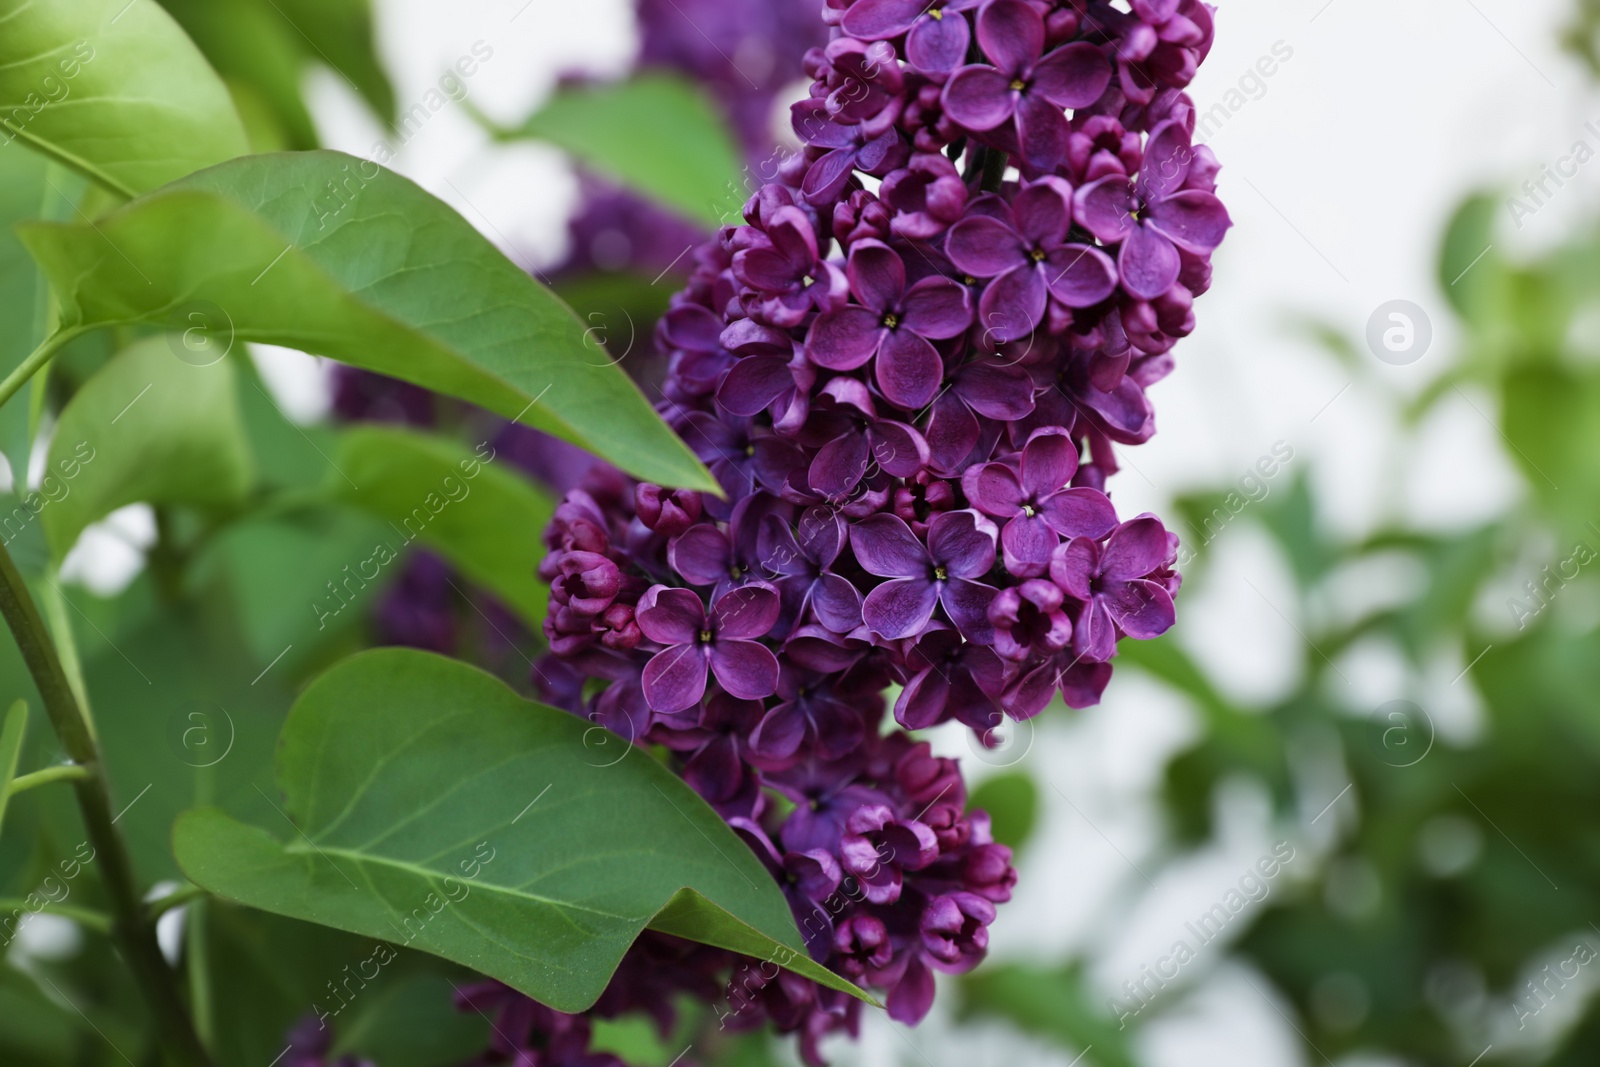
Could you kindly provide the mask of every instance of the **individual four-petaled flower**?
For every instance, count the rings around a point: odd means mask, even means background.
[[[648,639],[666,647],[651,658],[642,675],[643,692],[651,708],[662,713],[675,713],[698,705],[706,691],[708,670],[727,694],[746,700],[762,699],[776,692],[779,662],[770,650],[755,640],[769,632],[780,614],[779,597],[770,587],[749,585],[727,591],[718,598],[709,613],[699,595],[689,590],[655,586],[642,597],[636,621]]]

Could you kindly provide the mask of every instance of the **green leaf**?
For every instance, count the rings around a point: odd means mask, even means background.
[[[232,524],[216,538],[205,561],[215,560],[227,574],[244,640],[252,653],[265,663],[292,647],[299,650],[294,659],[330,638],[345,636],[370,615],[388,581],[399,574],[389,543],[396,538],[384,523],[364,513],[340,508],[314,508]],[[365,566],[369,573],[374,562],[383,566],[377,582],[365,582],[355,576]]]
[[[373,426],[354,429],[344,436],[331,486],[342,501],[387,521],[392,535],[387,540],[397,552],[413,541],[421,541],[447,558],[471,581],[491,590],[536,630],[544,617],[549,591],[535,574],[544,553],[539,534],[550,521],[554,504],[522,477],[494,464],[495,450],[485,442],[474,450],[445,438],[403,429]]]
[[[3,728],[0,728],[0,832],[4,827],[4,818],[9,800],[9,788],[16,775],[25,739],[28,714],[26,702],[19,699],[12,704],[4,719]]]
[[[740,151],[727,129],[726,123],[703,89],[679,75],[647,72],[620,83],[561,88],[516,131],[500,131],[502,137],[518,136],[549,142],[571,153],[582,164],[686,215],[711,226],[726,225],[748,197]]]
[[[183,32],[158,4],[113,0],[0,0],[0,124],[12,140],[21,140],[125,197],[133,197],[192,172],[246,152],[245,134],[224,85]]]
[[[410,650],[379,650],[350,658],[314,682],[295,705],[280,741],[279,775],[283,809],[263,813],[288,840],[206,808],[187,813],[175,827],[175,854],[189,878],[218,895],[273,912],[408,945],[486,973],[563,1012],[582,1011],[596,1001],[629,945],[646,927],[768,959],[832,988],[866,996],[807,957],[787,905],[772,878],[731,829],[678,778],[639,751],[616,761],[593,756],[596,728],[567,713],[524,701],[491,677],[457,662]]]
[[[220,3],[215,0],[160,0],[226,81],[238,101],[241,95],[252,95],[265,106],[287,146],[303,150],[318,146],[316,128],[301,93],[304,68],[304,43],[292,27],[269,7],[251,0]]]
[[[1062,968],[1050,970],[1013,965],[990,966],[960,980],[961,1004],[957,1016],[963,1020],[978,1016],[1000,1017],[1013,1022],[1027,1032],[1054,1041],[1071,1053],[1080,1055],[1092,1046],[1091,1061],[1106,1067],[1136,1067],[1128,1031],[1093,1005],[1091,989],[1078,962]]]
[[[1479,322],[1501,309],[1500,292],[1505,283],[1506,267],[1500,256],[1493,251],[1495,223],[1500,209],[1499,198],[1486,194],[1478,194],[1466,200],[1451,218],[1443,239],[1438,266],[1438,284],[1457,313],[1470,322]]]
[[[49,449],[46,479],[41,488],[48,502],[40,514],[51,549],[58,558],[65,555],[85,527],[125,504],[140,502],[224,505],[240,499],[250,486],[253,468],[237,405],[233,367],[226,361],[199,367],[178,358],[165,336],[142,341],[113,359],[83,386],[63,410]]]
[[[394,92],[376,56],[370,4],[365,0],[294,0],[160,0],[239,96],[252,96],[266,106],[289,148],[306,149],[317,147],[317,132],[303,97],[302,86],[308,66],[331,65],[388,122],[394,117]]]
[[[44,287],[37,268],[13,230],[16,223],[39,218],[46,200],[48,161],[33,152],[0,150],[0,377],[12,373],[44,337],[39,321]],[[0,409],[0,451],[11,465],[14,485],[26,481],[16,473],[25,469],[29,445],[26,402],[17,402]]]
[[[1031,776],[1024,772],[1010,772],[989,778],[979,785],[970,798],[970,807],[986,811],[990,815],[993,834],[996,841],[1017,851],[1025,844],[1036,825],[1039,807],[1038,788]]]
[[[507,260],[459,215],[412,183],[372,163],[332,152],[252,156],[191,176],[87,225],[31,225],[22,238],[44,268],[63,304],[62,324],[166,323],[222,347],[236,339],[279,344],[331,357],[470,401],[580,444],[647,481],[715,491],[715,481],[563,303]]]
[[[373,16],[369,0],[270,0],[272,8],[305,48],[307,61],[328,65],[361,96],[386,123],[392,122],[396,111],[395,92],[377,56]]]

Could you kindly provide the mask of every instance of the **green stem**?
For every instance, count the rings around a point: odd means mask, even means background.
[[[38,913],[52,914],[73,920],[100,933],[109,934],[112,928],[112,919],[105,914],[91,910],[50,902],[31,902],[22,899],[0,898],[0,926],[5,926],[7,920],[19,913],[33,914]]]
[[[99,748],[31,594],[8,551],[0,545],[0,611],[9,626],[55,730],[70,759],[91,773],[74,783],[82,817],[111,909],[111,932],[150,1009],[157,1034],[168,1053],[170,1067],[211,1067],[211,1062],[184,1007],[176,976],[161,953],[153,924],[147,919],[126,847],[115,826],[109,786]]]
[[[215,1030],[215,1013],[209,950],[209,937],[207,929],[210,907],[210,902],[201,898],[191,905],[185,919],[187,928],[186,961],[191,1008],[200,1039],[209,1046],[213,1043]]]
[[[7,796],[14,796],[25,791],[57,781],[76,781],[91,778],[91,773],[87,768],[74,764],[65,764],[44,769],[14,778],[6,790]]]
[[[4,405],[68,343],[88,331],[84,326],[57,331],[42,343],[9,375],[0,384],[0,405]]]
[[[147,916],[153,922],[169,911],[206,895],[206,891],[197,885],[186,885],[161,898],[146,905]]]
[[[59,571],[53,564],[46,568],[45,577],[46,588],[41,591],[42,608],[65,674],[78,701],[78,705],[92,738],[99,740],[92,706],[89,701],[86,684],[83,677],[80,657],[71,624],[64,595],[58,583]]]

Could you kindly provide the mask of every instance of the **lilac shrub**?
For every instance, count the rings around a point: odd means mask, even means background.
[[[602,468],[563,500],[546,535],[550,656],[538,669],[544,696],[639,743],[663,746],[684,778],[745,837],[787,896],[813,957],[885,996],[892,1018],[914,1024],[931,1008],[935,972],[962,973],[982,960],[996,905],[1007,901],[1016,875],[981,811],[968,811],[960,770],[906,733],[955,719],[988,739],[1004,717],[1031,718],[1057,697],[1077,709],[1100,701],[1120,639],[1153,639],[1174,623],[1177,539],[1152,515],[1120,519],[1106,490],[1119,446],[1140,445],[1155,432],[1148,388],[1167,375],[1230,219],[1214,192],[1218,165],[1209,149],[1191,144],[1195,109],[1183,92],[1212,43],[1212,12],[1197,0],[1134,0],[1127,12],[1099,0],[1063,5],[1037,0],[826,0],[832,39],[803,60],[813,86],[791,115],[802,144],[732,225],[697,250],[693,275],[656,330],[669,364],[660,411],[718,478],[722,497],[635,483]],[[721,1023],[798,1033],[805,1060],[818,1064],[821,1037],[857,1030],[860,1003],[789,975],[705,950],[682,975],[691,987],[732,970]],[[626,964],[599,1012],[647,996]],[[662,951],[654,936],[635,952]]]

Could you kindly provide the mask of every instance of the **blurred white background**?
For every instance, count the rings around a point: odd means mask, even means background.
[[[1221,188],[1237,226],[1216,259],[1215,288],[1198,303],[1199,330],[1177,348],[1178,372],[1154,390],[1162,432],[1127,458],[1114,490],[1123,513],[1169,512],[1174,494],[1237,481],[1280,441],[1295,457],[1269,485],[1280,492],[1298,469],[1312,471],[1332,529],[1357,537],[1391,515],[1446,528],[1504,508],[1516,488],[1485,397],[1457,395],[1415,434],[1402,433],[1385,393],[1356,378],[1290,326],[1295,316],[1315,315],[1360,342],[1375,308],[1397,298],[1417,303],[1433,321],[1432,348],[1409,367],[1371,362],[1378,379],[1413,394],[1455,356],[1455,335],[1433,270],[1439,232],[1463,193],[1483,183],[1513,188],[1568,152],[1600,110],[1574,63],[1556,49],[1556,32],[1568,9],[1557,0],[1222,0],[1215,47],[1191,93],[1203,114],[1219,102],[1230,112],[1208,140],[1224,164]],[[1040,781],[1046,811],[1022,866],[1019,892],[994,926],[994,957],[1051,963],[1069,952],[1086,954],[1107,999],[1158,957],[1276,841],[1292,840],[1298,852],[1271,892],[1325,880],[1317,859],[1353,800],[1326,807],[1346,780],[1337,767],[1323,768],[1326,792],[1306,797],[1298,826],[1271,826],[1265,802],[1245,783],[1218,800],[1227,830],[1212,851],[1145,879],[1162,839],[1151,792],[1164,757],[1196,728],[1186,703],[1131,672],[1120,672],[1104,705],[1088,713],[1049,717],[986,762],[1021,765]],[[404,111],[479,41],[494,52],[468,84],[471,102],[496,119],[516,122],[538,104],[563,70],[615,75],[629,67],[637,42],[628,0],[378,0],[382,49]],[[560,153],[534,146],[493,146],[458,105],[432,116],[390,164],[454,206],[517,261],[538,265],[559,259],[578,185]],[[1287,692],[1308,652],[1296,630],[1287,572],[1274,547],[1241,522],[1210,543],[1213,577],[1181,598],[1180,636],[1228,692],[1259,701]],[[1215,943],[1181,973],[1192,993],[1141,1037],[1143,1060],[1154,1067],[1288,1067],[1308,1061],[1261,978],[1220,962]],[[858,1048],[835,1048],[840,1063],[950,1065],[1073,1064],[1071,1056],[982,1027],[952,1028],[945,1008],[914,1032],[872,1019]],[[1476,712],[1469,687],[1450,685],[1465,663],[1440,662],[1432,692],[1401,692],[1395,656],[1379,646],[1341,661],[1353,715],[1400,696],[1427,702],[1446,737],[1470,737]],[[385,136],[335,73],[315,80],[316,114],[327,144],[366,157]],[[1581,173],[1519,230],[1507,210],[1501,240],[1537,247],[1595,205],[1600,167]],[[325,380],[313,359],[266,350],[257,355],[288,410],[309,420],[325,409]],[[131,562],[91,535],[74,560],[79,576],[109,582]],[[1404,575],[1352,575],[1340,598],[1406,596]],[[958,733],[938,740],[979,778],[985,767]],[[1271,78],[1253,78],[1259,59],[1277,54]]]

